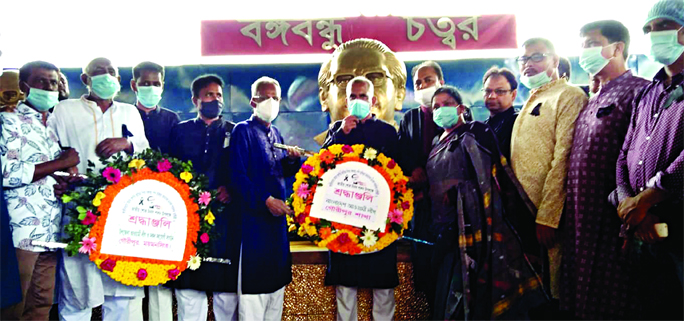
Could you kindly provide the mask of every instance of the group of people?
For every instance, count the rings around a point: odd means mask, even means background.
[[[682,319],[682,201],[684,194],[684,0],[661,0],[652,7],[642,28],[651,46],[649,57],[665,65],[652,81],[639,78],[626,68],[630,37],[623,23],[611,20],[592,22],[578,30],[583,48],[579,64],[598,84],[592,98],[559,74],[559,57],[550,41],[536,37],[522,43],[518,76],[506,68],[493,67],[482,76],[482,93],[491,116],[484,122],[472,121],[458,89],[446,84],[441,67],[435,61],[425,61],[411,70],[416,99],[421,106],[407,112],[396,128],[374,112],[387,102],[388,71],[346,70],[335,64],[324,65],[319,76],[323,109],[342,104],[321,145],[365,144],[398,161],[414,191],[414,219],[407,234],[414,240],[412,255],[416,288],[427,294],[431,319],[554,318],[601,319]],[[59,176],[54,172],[83,173],[91,162],[100,171],[104,165],[100,160],[120,153],[131,154],[150,148],[193,164],[194,170],[205,175],[226,209],[216,215],[215,229],[222,237],[211,244],[210,256],[231,259],[231,265],[207,262],[162,286],[148,287],[150,320],[172,320],[172,290],[178,301],[178,320],[207,320],[209,291],[213,293],[213,310],[216,320],[276,320],[282,317],[285,286],[292,281],[291,260],[285,216],[293,212],[286,202],[285,178],[296,174],[303,155],[297,148],[277,149],[274,145],[284,143],[281,133],[272,123],[278,114],[282,90],[277,80],[262,76],[251,85],[252,117],[236,124],[222,118],[224,80],[213,74],[199,76],[191,84],[191,99],[198,112],[197,118],[181,121],[176,113],[159,106],[164,86],[165,68],[151,61],[135,65],[130,85],[137,98],[135,106],[115,101],[121,81],[117,68],[107,58],[95,58],[84,68],[80,80],[89,88],[85,96],[68,100],[68,88],[57,66],[43,61],[28,62],[19,71],[19,85],[24,97],[13,110],[0,113],[1,130],[2,202],[2,319],[47,320],[56,286],[60,320],[90,320],[93,307],[102,305],[104,320],[142,320],[143,288],[122,285],[102,273],[85,255],[69,257],[62,251],[31,245],[32,240],[57,242],[68,218],[58,197],[74,178]],[[399,284],[396,243],[376,253],[357,255],[330,253],[324,284],[336,286],[338,320],[357,320],[356,288],[373,288],[373,319],[390,321],[395,315],[394,288]],[[365,39],[347,41],[333,52],[331,61],[354,58],[343,50],[368,45]],[[519,81],[531,94],[519,111],[513,107]]]

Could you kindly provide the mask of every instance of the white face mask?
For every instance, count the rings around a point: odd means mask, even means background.
[[[270,98],[256,104],[256,107],[254,112],[257,117],[266,122],[270,123],[278,116],[279,108],[279,102],[274,99]]]
[[[437,83],[436,85],[426,88],[418,90],[415,91],[415,101],[418,103],[422,106],[429,106],[431,105],[431,101],[434,94],[438,88],[438,87]]]

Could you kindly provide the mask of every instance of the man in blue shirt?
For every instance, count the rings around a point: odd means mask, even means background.
[[[234,124],[220,117],[223,106],[223,81],[218,75],[201,75],[192,82],[192,100],[198,111],[198,117],[178,123],[171,131],[169,154],[184,161],[191,161],[195,171],[206,176],[209,182],[208,188],[219,190],[218,200],[224,203],[230,202],[230,197],[226,188],[228,181],[228,148],[230,137]],[[216,214],[216,220],[212,230],[220,236],[212,241],[209,256],[216,258],[229,259],[230,263],[203,262],[200,268],[194,271],[185,270],[176,281],[168,282],[167,285],[174,288],[178,302],[178,320],[207,320],[208,302],[205,291],[213,291],[214,313],[217,320],[237,320],[237,262],[239,246],[236,233],[232,233],[229,228],[238,224],[236,211],[232,204],[227,204],[226,210]]]
[[[162,97],[165,72],[164,67],[153,62],[146,61],[138,64],[133,69],[133,78],[130,85],[132,90],[136,93],[137,100],[136,105],[139,111],[145,127],[145,134],[152,149],[165,153],[169,153],[169,140],[172,127],[180,122],[180,117],[174,112],[158,105]]]
[[[271,124],[278,114],[281,97],[281,89],[278,82],[272,78],[262,77],[252,85],[252,96],[250,104],[254,109],[254,115],[248,120],[238,123],[233,130],[230,148],[231,154],[230,164],[232,181],[238,195],[235,200],[239,200],[241,209],[241,246],[238,281],[239,313],[239,320],[281,320],[285,286],[292,281],[291,267],[292,261],[287,235],[286,215],[293,212],[285,203],[286,195],[285,177],[293,176],[299,168],[301,153],[290,147],[287,152],[274,147],[275,143],[284,143],[279,130]]]

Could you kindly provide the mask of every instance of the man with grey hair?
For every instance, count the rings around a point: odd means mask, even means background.
[[[337,309],[337,320],[357,320],[357,303],[356,298],[357,288],[373,288],[373,320],[393,320],[395,308],[394,289],[399,284],[397,268],[397,249],[396,244],[392,244],[379,252],[361,255],[352,255],[330,252],[327,272],[325,281],[326,285],[336,285]],[[349,145],[362,144],[375,149],[387,156],[394,159],[398,156],[398,136],[394,127],[388,123],[379,119],[371,111],[371,107],[378,101],[374,96],[374,84],[362,75],[351,79],[346,87],[347,106],[350,114],[343,119],[332,124],[324,144],[323,148],[336,144],[344,144]]]
[[[272,123],[277,116],[281,99],[279,82],[271,78],[261,77],[252,86],[252,97],[250,103],[254,110],[254,114],[250,119],[238,123],[233,130],[230,147],[230,156],[231,182],[237,195],[234,199],[240,209],[240,224],[233,233],[239,235],[240,249],[237,287],[239,320],[281,320],[283,308],[285,286],[292,281],[291,256],[287,234],[286,214],[291,214],[292,210],[285,204],[286,194],[285,177],[293,176],[299,170],[301,153],[291,147],[285,151],[275,148],[276,143],[283,144],[283,139],[279,131]]]
[[[93,163],[97,172],[105,167],[101,160],[123,152],[130,154],[149,148],[141,118],[135,106],[115,101],[114,98],[120,90],[120,77],[117,69],[108,58],[95,58],[83,70],[81,80],[89,89],[88,94],[76,99],[67,99],[56,105],[53,114],[48,120],[48,125],[57,135],[62,147],[73,147],[80,155],[81,161],[77,166],[78,172],[85,173],[89,162]],[[130,300],[144,295],[142,287],[127,286],[115,281],[97,268],[89,259],[87,255],[67,256],[64,251],[59,269],[59,314],[60,320],[90,320],[92,308],[102,305],[103,320],[128,320],[128,308]]]
[[[556,300],[559,296],[559,274],[561,251],[560,233],[556,232],[559,227],[566,197],[566,181],[569,155],[572,145],[575,121],[579,113],[587,105],[587,97],[581,89],[568,84],[566,78],[560,78],[558,74],[559,57],[555,52],[553,44],[545,38],[533,38],[524,42],[521,48],[521,55],[517,59],[519,66],[521,83],[530,89],[530,97],[525,103],[514,124],[511,139],[511,165],[522,186],[537,209],[535,231],[522,231],[520,236],[524,239],[535,234],[538,242],[548,250],[551,294]]]

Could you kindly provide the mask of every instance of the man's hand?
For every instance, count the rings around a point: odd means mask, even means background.
[[[409,178],[409,182],[415,184],[421,184],[427,182],[427,177],[425,171],[422,167],[416,167],[411,174],[411,177]]]
[[[664,191],[654,188],[648,188],[634,197],[627,197],[618,205],[618,215],[624,222],[631,226],[638,226],[644,218],[649,210],[652,206],[661,202],[665,199],[667,195]]]
[[[285,202],[279,199],[273,198],[275,197],[270,196],[266,201],[265,203],[267,207],[272,214],[273,215],[278,217],[284,215],[293,213],[292,209],[289,208]]]
[[[231,200],[230,194],[228,192],[225,186],[219,186],[218,191],[217,198],[220,202],[225,203],[229,203]]]
[[[537,224],[536,230],[537,238],[540,244],[544,245],[548,250],[554,247],[556,243],[556,234],[557,230],[551,227],[539,224]]]
[[[53,185],[55,197],[60,197],[69,190],[69,185],[82,180],[82,178],[78,176],[78,169],[75,167],[70,167],[67,171],[71,176],[51,175],[49,176],[53,177],[57,182],[57,184]]]
[[[659,223],[659,218],[656,216],[651,214],[647,214],[642,221],[635,232],[635,236],[639,239],[647,243],[652,244],[656,242],[664,240],[666,238],[661,237],[657,232],[655,225]]]
[[[100,142],[96,148],[96,153],[99,157],[108,158],[112,155],[121,151],[128,151],[128,152],[132,151],[132,146],[130,142],[129,142],[127,138],[108,138],[101,142]]]
[[[68,148],[61,153],[57,159],[60,162],[62,169],[68,170],[77,166],[80,162],[79,154],[76,150],[72,148]],[[78,172],[76,169],[76,175]]]
[[[288,157],[292,158],[293,159],[297,159],[301,158],[304,154],[299,149],[298,151],[297,147],[289,146],[287,148]]]
[[[342,127],[341,127],[345,135],[350,133],[352,129],[356,128],[357,124],[358,124],[359,120],[358,118],[352,115],[348,115],[350,116],[345,117],[342,122]]]

